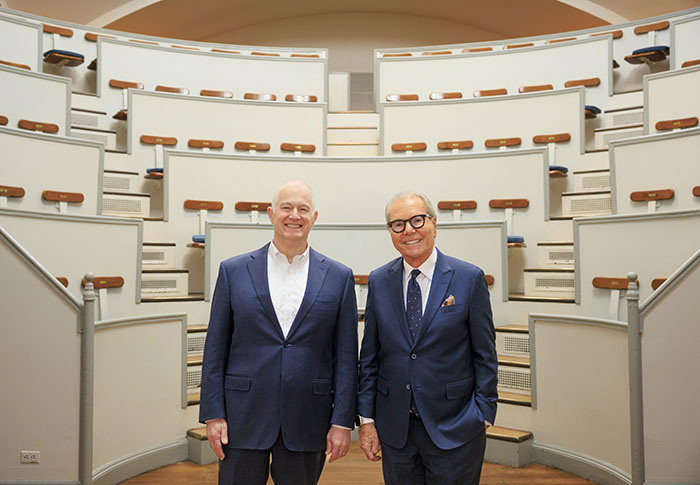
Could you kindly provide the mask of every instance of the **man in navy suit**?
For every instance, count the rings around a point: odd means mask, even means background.
[[[204,354],[199,422],[206,422],[208,442],[220,461],[219,484],[265,485],[270,471],[276,485],[312,485],[318,482],[327,454],[331,462],[347,454],[355,413],[357,382],[357,314],[352,270],[312,250],[306,241],[318,214],[314,209],[310,187],[298,181],[290,181],[280,187],[268,212],[274,229],[272,241],[256,251],[231,258],[221,263],[213,298]]]
[[[393,244],[402,256],[370,273],[364,335],[361,347],[358,404],[360,419],[360,444],[368,459],[376,461],[382,458],[385,483],[392,485],[457,485],[478,484],[485,450],[485,429],[495,421],[497,397],[497,359],[490,301],[484,273],[476,266],[445,255],[435,248],[436,217],[433,205],[425,195],[407,192],[399,194],[387,204],[386,217]]]

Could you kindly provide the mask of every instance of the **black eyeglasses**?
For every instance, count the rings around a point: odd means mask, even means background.
[[[387,225],[393,232],[397,233],[401,233],[405,230],[407,221],[414,229],[420,229],[425,225],[425,221],[427,217],[431,217],[427,214],[418,214],[420,215],[415,215],[408,219],[403,220],[399,219],[391,221]]]

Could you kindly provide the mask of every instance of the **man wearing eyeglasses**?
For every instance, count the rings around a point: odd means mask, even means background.
[[[445,255],[434,247],[437,232],[435,209],[426,195],[406,191],[391,198],[385,210],[391,240],[402,256],[371,272],[360,361],[358,411],[360,418],[360,445],[370,461],[379,461],[381,452],[385,484],[394,485],[463,485],[479,483],[486,441],[485,429],[495,421],[497,394],[497,359],[491,309],[487,285],[483,271],[474,265]]]

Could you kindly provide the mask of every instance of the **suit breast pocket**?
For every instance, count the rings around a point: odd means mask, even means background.
[[[464,311],[466,306],[463,302],[459,304],[446,305],[440,307],[437,314],[438,316],[443,315],[458,313]]]

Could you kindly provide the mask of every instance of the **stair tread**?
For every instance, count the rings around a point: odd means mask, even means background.
[[[525,333],[529,333],[529,329],[528,325],[504,325],[502,326],[498,326],[494,328],[498,332],[502,332]]]
[[[519,301],[542,302],[569,303],[575,303],[575,299],[573,298],[552,297],[536,296],[527,296],[523,294],[510,294],[508,298],[511,301]]]
[[[163,297],[154,296],[142,297],[141,300],[142,303],[165,302],[188,301],[203,301],[204,297],[203,293],[191,293],[186,296],[161,296]]]
[[[205,441],[207,440],[206,433],[206,427],[199,427],[197,428],[192,428],[188,430],[186,434],[191,437],[192,437],[201,441]]]
[[[187,359],[187,364],[188,366],[193,365],[191,366],[197,365],[201,365],[203,362],[203,355],[199,355],[197,356],[188,356]]]
[[[518,443],[529,439],[533,437],[532,432],[496,426],[487,427],[486,434],[487,438],[496,439],[506,441],[514,442]],[[205,430],[204,428],[206,438],[206,427]]]
[[[498,401],[504,403],[520,405],[527,406],[531,406],[531,397],[527,395],[520,394],[500,391],[498,393]]]
[[[208,325],[204,324],[189,324],[187,328],[187,332],[190,333],[206,332],[208,328]]]
[[[498,361],[499,365],[509,365],[528,368],[530,367],[530,359],[526,357],[522,357],[503,355],[498,355]]]
[[[188,389],[187,397],[187,401],[188,405],[192,405],[199,404],[200,400],[200,390],[198,389],[195,391],[189,391]]]

